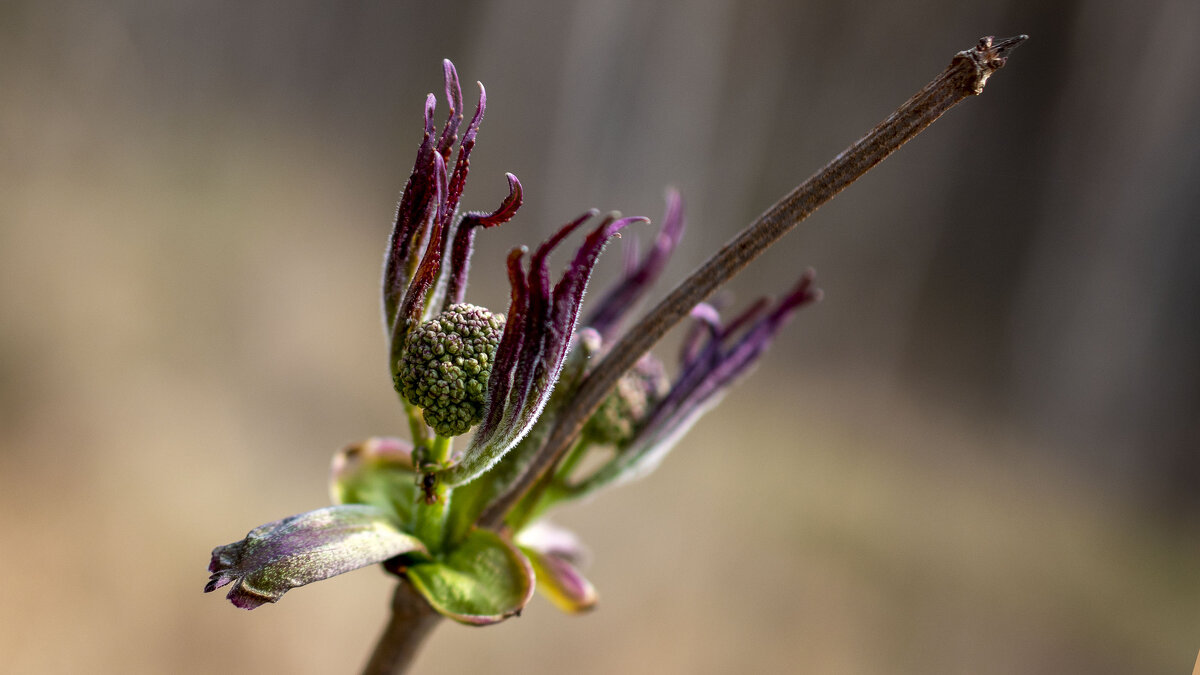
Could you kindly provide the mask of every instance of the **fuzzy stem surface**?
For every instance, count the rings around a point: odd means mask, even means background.
[[[1008,53],[1028,37],[1023,35],[1006,39],[982,38],[975,47],[956,54],[947,68],[879,124],[766,211],[687,278],[625,334],[581,384],[572,400],[561,412],[549,436],[524,475],[482,513],[477,524],[490,528],[500,528],[509,510],[530,490],[539,491],[546,485],[538,479],[558,463],[573,444],[585,424],[624,373],[690,311],[820,207],[964,99],[981,93],[990,76],[1005,64]]]

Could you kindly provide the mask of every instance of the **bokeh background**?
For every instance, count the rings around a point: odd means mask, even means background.
[[[441,90],[441,58],[452,57],[466,82],[485,81],[490,101],[463,206],[491,209],[505,193],[504,170],[521,176],[528,198],[518,221],[481,235],[470,300],[504,307],[502,256],[591,206],[658,217],[667,183],[687,197],[691,228],[659,291],[883,117],[983,34],[1033,36],[987,87],[810,219],[730,286],[736,303],[781,290],[814,265],[827,299],[794,320],[756,374],[699,424],[654,477],[561,514],[592,546],[601,607],[587,617],[565,618],[542,600],[498,628],[440,627],[417,665],[422,672],[614,672],[1061,673],[1189,672],[1200,648],[1200,137],[1200,4],[1193,0],[840,2],[835,0],[331,2],[71,2],[6,0],[0,9],[0,672],[20,673],[351,672],[360,667],[385,616],[392,582],[373,568],[290,593],[282,603],[247,614],[202,590],[209,551],[263,522],[325,505],[328,457],[345,442],[405,429],[387,377],[376,286],[393,202],[412,164],[425,92]],[[611,252],[595,283],[613,278],[621,255]]]

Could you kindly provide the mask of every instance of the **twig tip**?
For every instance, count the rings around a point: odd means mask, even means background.
[[[990,38],[992,40],[991,49],[995,51],[997,56],[1003,58],[1016,47],[1030,38],[1025,34],[1021,34],[1013,37],[997,40]]]

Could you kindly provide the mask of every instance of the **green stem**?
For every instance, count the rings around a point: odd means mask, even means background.
[[[560,498],[578,499],[586,496],[599,489],[608,485],[621,475],[632,463],[629,458],[618,454],[582,480],[576,483],[565,483],[560,486]]]
[[[554,478],[559,481],[566,482],[569,478],[570,474],[578,464],[581,459],[586,455],[586,450],[593,444],[588,440],[587,435],[581,435],[578,441],[571,449],[559,465],[554,472]]]
[[[504,523],[514,532],[518,532],[559,501],[567,494],[561,485],[555,481],[548,485],[542,485],[540,490],[535,494],[531,494],[530,498],[521,502],[509,513]]]
[[[452,439],[435,434],[427,457],[428,463],[425,474],[418,466],[419,478],[423,483],[418,491],[415,513],[414,534],[425,543],[433,554],[440,551],[444,541],[446,520],[451,491],[444,481],[437,480],[436,474],[429,470],[442,467],[449,458]],[[431,488],[427,489],[424,484],[427,476],[434,476]]]
[[[412,442],[414,447],[423,446],[428,446],[430,442],[428,437],[429,429],[425,423],[420,409],[410,404],[401,397],[400,399],[404,408],[409,424]]]
[[[551,507],[563,499],[575,495],[568,484],[569,475],[585,455],[592,442],[584,435],[576,443],[554,472],[549,472],[543,476],[536,489],[532,490],[515,506],[506,519],[506,523],[515,531],[519,531]]]

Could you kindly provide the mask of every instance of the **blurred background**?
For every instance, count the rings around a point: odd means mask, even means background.
[[[561,514],[591,545],[601,604],[592,615],[568,619],[539,599],[518,619],[487,630],[442,625],[417,664],[421,672],[614,672],[1061,673],[1189,672],[1200,646],[1200,96],[1200,4],[1193,0],[921,2],[647,1],[237,2],[7,2],[0,4],[0,622],[0,672],[355,672],[385,618],[392,582],[372,568],[293,592],[280,604],[247,614],[202,591],[210,551],[264,522],[326,505],[328,458],[345,442],[405,430],[387,373],[378,304],[380,263],[394,205],[420,139],[423,95],[442,91],[440,59],[453,58],[465,82],[485,81],[490,98],[463,206],[491,210],[505,193],[504,171],[520,176],[528,199],[517,221],[480,235],[469,300],[499,309],[506,304],[502,256],[592,206],[659,218],[665,185],[678,185],[688,201],[691,228],[659,292],[916,91],[982,34],[1033,36],[986,88],[811,218],[730,285],[734,304],[788,288],[806,265],[816,267],[826,300],[796,317],[757,371],[694,429],[654,477]],[[615,246],[592,284],[597,289],[620,268]]]

